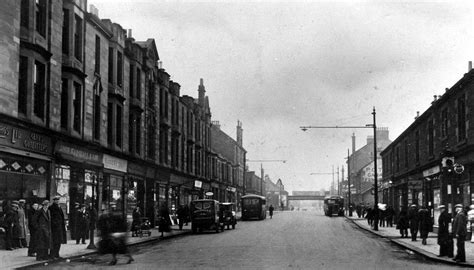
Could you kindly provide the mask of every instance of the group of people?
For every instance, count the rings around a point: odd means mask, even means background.
[[[376,219],[378,223],[378,226],[383,227],[387,226],[388,227],[393,227],[393,221],[395,214],[395,213],[394,209],[390,206],[386,207],[380,207],[376,209],[373,208],[368,206],[364,208],[360,205],[356,205],[356,212],[359,218],[364,217],[367,219],[368,223],[370,226],[374,226],[374,223]]]
[[[470,211],[467,207],[466,210],[461,204],[457,204],[455,207],[454,217],[446,211],[446,206],[442,205],[438,208],[440,212],[438,219],[438,232],[437,243],[440,247],[440,249],[438,257],[448,257],[457,262],[466,262],[465,251],[465,242],[467,234],[467,223],[468,221],[467,214],[474,216],[474,205]],[[408,230],[410,230],[411,240],[416,241],[419,232],[419,236],[422,240],[422,244],[426,246],[429,233],[433,231],[433,219],[430,212],[426,206],[421,206],[419,209],[417,205],[413,204],[409,209],[403,206],[398,216],[396,228],[399,230],[402,238],[408,238]],[[456,238],[457,253],[454,257],[454,238]],[[449,224],[452,223],[452,228],[450,232],[449,228]]]
[[[37,260],[41,260],[56,259],[60,258],[59,253],[61,244],[66,243],[66,230],[64,214],[59,205],[59,197],[54,197],[52,205],[48,200],[44,200],[41,204],[34,202],[28,210],[25,209],[26,200],[22,199],[18,201],[4,201],[2,206],[3,208],[3,221],[2,227],[5,232],[5,244],[6,250],[13,250],[19,248],[28,248],[27,256],[35,256]],[[30,234],[29,245],[26,237],[28,228]]]

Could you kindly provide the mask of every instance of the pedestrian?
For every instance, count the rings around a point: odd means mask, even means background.
[[[269,209],[269,213],[271,220],[272,218],[274,209],[273,205],[270,205]]]
[[[464,262],[466,261],[465,254],[465,240],[467,233],[467,228],[466,230],[467,223],[467,219],[466,215],[463,210],[463,206],[461,204],[457,204],[456,206],[455,204],[456,215],[453,222],[452,231],[453,236],[457,239],[456,243],[457,249],[457,253],[455,257],[452,259],[458,262]]]
[[[132,227],[132,237],[134,236],[138,236],[138,232],[140,228],[140,219],[142,215],[139,206],[136,206],[132,214],[132,224],[131,229]]]
[[[44,260],[48,260],[49,258],[48,254],[52,246],[51,216],[49,209],[49,201],[45,199],[42,203],[42,207],[38,210],[33,218],[34,219],[34,223],[37,229],[36,232],[36,260],[39,261]]]
[[[33,257],[37,256],[36,255],[37,231],[38,224],[37,226],[36,221],[34,218],[39,208],[39,204],[37,203],[35,201],[27,211],[28,224],[28,228],[30,233],[30,241],[29,243],[27,255]]]
[[[50,253],[51,259],[61,259],[59,253],[61,244],[65,244],[67,239],[66,237],[65,222],[64,215],[63,211],[59,205],[59,201],[60,197],[56,195],[53,199],[53,202],[49,209],[51,217],[51,229],[52,247]]]
[[[374,217],[375,216],[374,213],[375,210],[373,208],[369,207],[368,207],[366,211],[367,214],[366,215],[367,221],[369,226],[372,226],[373,225]]]
[[[161,237],[164,237],[164,232],[169,232],[170,230],[170,222],[169,211],[166,203],[163,203],[160,209],[159,218],[160,216],[159,223],[159,230],[161,233]]]
[[[411,239],[412,241],[416,241],[418,230],[419,225],[418,216],[417,206],[414,204],[412,204],[408,212],[408,216],[410,229]]]
[[[381,227],[385,227],[386,221],[386,205],[384,204],[380,204],[378,208],[379,226]]]
[[[356,211],[358,218],[361,218],[362,212],[362,207],[360,203],[358,205],[357,203],[356,210]]]
[[[76,224],[75,232],[75,236],[76,244],[80,244],[80,241],[82,244],[86,244],[85,240],[86,240],[88,232],[89,222],[89,215],[87,211],[86,210],[85,205],[80,205],[80,208],[76,211],[76,215],[75,226]]]
[[[438,209],[440,210],[440,215],[438,218],[438,235],[437,242],[440,247],[440,249],[438,257],[442,257],[445,256],[449,257],[453,257],[453,247],[451,243],[450,245],[450,241],[452,244],[452,239],[449,232],[449,224],[451,221],[451,216],[446,210],[444,205],[440,205]]]
[[[100,231],[101,239],[99,243],[99,252],[103,254],[112,253],[112,260],[109,264],[114,266],[117,262],[117,254],[125,254],[128,258],[127,264],[129,264],[134,261],[134,260],[129,251],[126,244],[127,238],[126,239],[127,231],[127,223],[122,214],[116,212],[114,207],[112,207],[112,210],[106,210],[103,215],[100,216],[97,226]]]
[[[15,200],[16,201],[13,201],[11,205],[12,207],[12,212],[13,216],[12,219],[13,227],[12,225],[12,230],[13,248],[22,248],[21,240],[22,234],[19,215],[18,211],[19,209],[19,202]]]
[[[395,213],[395,212],[392,206],[388,206],[386,212],[386,217],[387,227],[393,227],[393,220]]]
[[[430,231],[432,231],[432,225],[433,227],[431,216],[429,210],[425,207],[427,206],[423,206],[419,209],[418,213],[419,221],[419,228],[420,236],[422,239],[422,245],[426,245],[427,243],[427,238]]]
[[[74,206],[69,217],[69,224],[71,239],[73,239],[73,241],[76,237],[75,228],[76,230],[76,219],[77,211],[78,211],[80,207],[80,203],[75,201]]]
[[[471,243],[473,243],[474,241],[473,229],[474,215],[474,204],[469,206],[469,210],[467,212],[468,226],[471,232]]]
[[[88,234],[90,234],[90,243],[93,243],[93,235],[95,228],[96,230],[97,215],[97,211],[92,202],[89,202],[88,208],[86,210],[88,214],[89,220],[89,224],[88,228],[89,230]]]
[[[185,226],[188,226],[188,223],[190,219],[190,210],[188,204],[185,204],[184,208],[185,216]]]
[[[13,232],[14,220],[16,219],[16,215],[12,207],[12,205],[10,201],[4,201],[3,208],[5,214],[4,215],[5,238],[5,246],[6,250],[11,250],[9,251],[16,249],[16,247],[13,242]]]
[[[406,206],[402,206],[402,208],[400,212],[398,217],[397,224],[396,228],[399,229],[401,236],[401,238],[408,238],[408,231],[409,225],[408,214]]]
[[[180,230],[182,230],[186,216],[185,210],[183,206],[181,205],[179,205],[177,211],[177,215],[179,227]]]
[[[19,202],[18,212],[19,224],[19,242],[20,248],[28,248],[27,239],[26,241],[27,227],[27,219],[25,211],[25,206],[26,200],[24,199],[20,199]]]

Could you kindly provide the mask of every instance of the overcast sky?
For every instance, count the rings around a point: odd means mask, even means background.
[[[332,175],[309,175],[314,172],[325,173],[345,164],[347,149],[351,148],[351,135],[355,132],[357,149],[365,145],[367,136],[373,134],[371,129],[337,129],[333,130],[311,129],[303,133],[299,127],[306,125],[364,125],[372,123],[372,108],[376,107],[377,127],[388,127],[392,141],[412,123],[417,111],[424,112],[430,105],[434,95],[441,95],[467,72],[469,60],[474,60],[474,36],[472,4],[468,1],[365,1],[361,2],[347,1],[330,2],[326,1],[245,1],[156,1],[88,0],[99,9],[99,16],[117,22],[125,29],[132,29],[134,38],[139,41],[154,38],[164,67],[174,80],[181,85],[181,94],[196,97],[199,79],[203,78],[210,104],[213,120],[220,121],[221,128],[235,139],[237,120],[242,121],[244,132],[244,145],[249,160],[287,160],[287,163],[269,162],[262,163],[264,169],[274,182],[281,178],[288,191],[328,189]],[[259,172],[260,162],[249,162],[250,169]]]

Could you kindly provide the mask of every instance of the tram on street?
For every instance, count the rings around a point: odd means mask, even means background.
[[[336,214],[339,216],[343,216],[344,214],[344,200],[343,196],[335,195],[329,195],[331,196],[326,196],[324,199],[324,211],[325,215],[331,217]]]
[[[262,196],[258,195],[250,194],[249,195],[245,195],[241,197],[242,213],[242,220],[255,219],[255,218],[261,220],[266,219],[266,198]]]

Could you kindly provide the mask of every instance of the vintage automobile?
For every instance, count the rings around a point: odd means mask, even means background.
[[[226,225],[228,230],[229,230],[231,225],[234,230],[237,222],[236,217],[235,207],[234,203],[230,202],[222,202],[224,203],[220,203],[220,218],[221,228],[223,231]]]
[[[199,230],[199,231],[206,230],[214,230],[219,233],[220,226],[219,213],[219,209],[220,205],[218,201],[210,199],[202,199],[198,200],[191,201],[190,208],[191,222],[192,232],[195,233]]]

